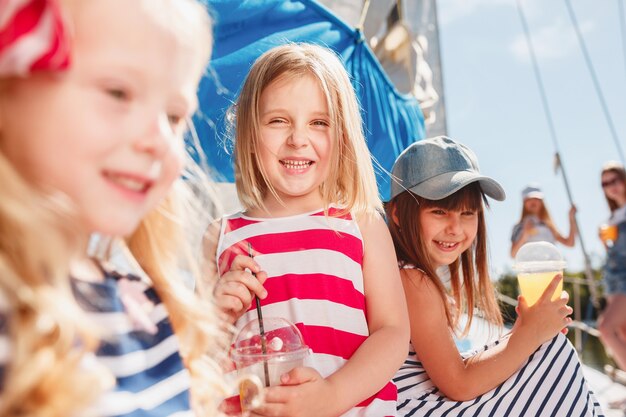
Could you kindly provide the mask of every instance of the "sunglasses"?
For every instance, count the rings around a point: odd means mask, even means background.
[[[618,184],[620,181],[620,179],[616,177],[613,178],[609,180],[601,182],[602,188],[604,188]]]

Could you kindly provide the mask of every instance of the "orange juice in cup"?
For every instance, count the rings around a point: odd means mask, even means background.
[[[524,296],[529,306],[530,305],[534,305],[541,296],[546,288],[557,273],[558,274],[562,274],[562,270],[557,271],[540,272],[530,273],[518,273],[518,280],[520,291]],[[552,301],[558,299],[563,289],[562,279],[556,289],[552,297]]]
[[[599,232],[601,240],[608,246],[612,246],[617,239],[618,235],[618,229],[617,225],[609,224],[604,224],[599,227]]]
[[[565,262],[562,258],[557,248],[552,244],[548,242],[531,242],[523,245],[516,254],[514,268],[518,274],[518,282],[520,287],[520,291],[529,306],[537,302],[556,274],[562,274],[565,266]],[[555,300],[561,296],[560,295],[563,290],[562,279],[550,299]]]

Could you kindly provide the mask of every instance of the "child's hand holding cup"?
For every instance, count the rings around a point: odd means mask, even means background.
[[[515,258],[514,269],[518,274],[518,281],[521,293],[529,306],[535,304],[539,299],[556,274],[562,275],[566,263],[562,258],[557,248],[552,244],[548,242],[531,242],[523,245],[519,250]],[[560,298],[563,288],[562,279],[551,298],[553,300]]]
[[[236,367],[239,380],[239,392],[241,408],[244,413],[257,407],[262,401],[264,387],[281,385],[281,376],[294,368],[304,366],[304,361],[310,351],[297,327],[286,319],[274,317],[263,317],[263,331],[261,331],[261,324],[258,319],[254,319],[247,323],[238,333],[230,352],[230,356]]]

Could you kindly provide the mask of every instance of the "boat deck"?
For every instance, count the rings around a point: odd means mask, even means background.
[[[626,414],[625,410],[613,409],[609,408],[609,403],[613,401],[626,400],[626,386],[621,384],[622,383],[612,381],[610,377],[603,373],[590,367],[583,365],[583,372],[599,401],[601,405],[606,417],[624,417]]]

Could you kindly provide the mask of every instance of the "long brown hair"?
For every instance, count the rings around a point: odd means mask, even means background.
[[[601,174],[602,175],[609,172],[614,173],[620,179],[623,184],[625,188],[625,194],[626,192],[626,171],[624,168],[624,166],[617,162],[612,161],[607,163],[603,166]],[[618,203],[614,200],[608,197],[603,189],[603,191],[608,204],[611,211],[612,212],[619,208]]]
[[[498,325],[502,325],[502,319],[489,274],[488,263],[486,228],[484,214],[484,207],[487,203],[479,184],[475,181],[445,199],[434,201],[423,198],[409,191],[403,192],[387,203],[386,208],[389,229],[393,239],[398,261],[402,263],[411,264],[423,270],[425,274],[435,285],[444,302],[447,321],[450,328],[456,331],[460,313],[467,312],[468,320],[462,332],[463,336],[468,332],[473,318],[475,306],[481,309],[487,320]],[[434,206],[447,210],[472,210],[478,213],[478,230],[473,244],[456,259],[449,267],[452,297],[456,300],[453,306],[448,300],[446,288],[437,274],[436,268],[429,256],[425,242],[422,238],[419,219],[420,212]]]

